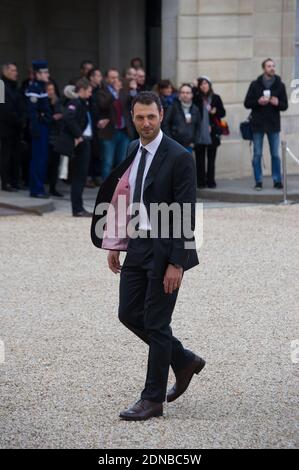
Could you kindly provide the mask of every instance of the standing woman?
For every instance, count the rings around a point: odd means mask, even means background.
[[[222,119],[227,114],[220,96],[214,93],[211,81],[207,76],[201,76],[198,80],[198,86],[194,91],[194,102],[198,107],[201,115],[200,134],[199,143],[195,146],[197,173],[197,182],[198,188],[216,188],[215,173],[215,164],[217,149],[221,144],[220,138],[221,133],[214,118]],[[208,159],[207,172],[206,171],[206,154]]]
[[[62,103],[60,99],[56,93],[55,84],[50,81],[47,85],[47,91],[50,103],[50,106],[52,114],[52,120],[50,124],[49,141],[49,155],[48,170],[49,188],[49,192],[52,196],[61,198],[65,196],[58,192],[56,187],[58,180],[58,174],[60,162],[60,153],[56,152],[54,146],[55,146],[55,142],[60,133],[62,129],[63,121],[63,108]]]

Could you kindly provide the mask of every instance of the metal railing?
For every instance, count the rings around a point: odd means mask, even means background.
[[[289,154],[294,161],[299,165],[299,160],[292,152],[287,145],[287,142],[283,140],[281,143],[282,151],[282,158],[283,178],[283,199],[282,204],[288,205],[289,204],[293,204],[296,202],[294,201],[288,200],[287,196],[287,154]]]

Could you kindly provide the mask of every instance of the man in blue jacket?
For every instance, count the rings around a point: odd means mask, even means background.
[[[32,140],[32,154],[30,168],[30,179],[29,184],[31,197],[45,199],[49,197],[45,190],[44,186],[47,174],[49,134],[49,128],[51,121],[51,113],[50,104],[46,88],[46,84],[49,80],[48,64],[44,61],[33,61],[32,66],[34,73],[34,79],[29,85],[25,93],[27,99],[27,103],[29,118],[30,131]]]

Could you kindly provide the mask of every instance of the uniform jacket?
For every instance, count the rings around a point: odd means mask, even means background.
[[[50,107],[50,103],[46,89],[46,83],[38,81],[34,81],[30,83],[25,93],[27,100],[27,106],[29,121],[29,126],[32,137],[39,137],[40,133],[40,125],[45,125],[49,126],[52,120],[52,115]]]
[[[200,135],[200,119],[201,121],[199,110],[196,105],[192,104],[190,109],[190,113],[192,117],[192,123],[187,123],[183,109],[180,101],[177,98],[174,103],[168,107],[165,116],[163,123],[163,129],[166,134],[171,137],[185,147],[198,143]]]
[[[150,220],[150,203],[165,203],[169,205],[175,202],[182,203],[191,203],[191,227],[194,232],[195,226],[196,179],[195,163],[192,156],[186,149],[169,137],[164,135],[150,168],[145,181],[143,199]],[[131,168],[139,147],[139,140],[132,142],[129,148],[127,159],[113,171],[100,188],[97,198],[91,226],[91,238],[94,245],[99,248],[118,251],[128,251],[129,236],[125,233],[123,237],[115,238],[109,238],[109,209],[104,213],[99,212],[98,205],[106,202],[110,207],[115,206],[120,195],[126,199],[126,208],[129,204],[130,198],[129,176]],[[182,265],[185,271],[199,264],[196,248],[185,248],[185,239],[183,234],[181,238],[165,238],[159,237],[153,240],[154,262],[155,272],[159,275],[164,275],[169,263]],[[123,225],[128,219],[124,221],[125,215],[119,224]],[[193,235],[188,241],[194,241]],[[116,229],[116,235],[120,234]]]
[[[288,109],[288,100],[285,86],[278,75],[275,76],[275,81],[270,89],[271,95],[278,98],[279,102],[279,106],[274,106],[270,103],[265,106],[260,105],[258,101],[263,95],[265,88],[263,82],[263,74],[256,80],[251,83],[244,102],[244,106],[248,109],[252,109],[252,117],[251,124],[253,132],[280,132],[281,128],[280,111],[284,111]]]

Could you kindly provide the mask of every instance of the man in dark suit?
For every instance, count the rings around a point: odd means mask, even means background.
[[[100,189],[96,203],[91,230],[92,242],[99,248],[109,250],[108,261],[110,269],[116,274],[120,274],[120,291],[119,320],[149,346],[148,366],[145,387],[141,394],[141,398],[132,406],[120,414],[120,418],[133,421],[144,420],[163,415],[163,404],[166,398],[168,402],[173,401],[185,392],[194,374],[199,374],[206,362],[189,350],[184,348],[181,342],[172,335],[171,320],[184,272],[199,264],[194,240],[196,189],[196,171],[192,155],[182,146],[162,133],[163,110],[159,97],[153,92],[143,92],[134,98],[132,105],[133,122],[141,139],[130,145],[127,159],[111,173]],[[119,196],[127,196],[128,220],[127,234],[113,237],[108,236],[110,222],[109,211]],[[181,209],[188,207],[190,211],[179,217],[175,215],[165,220],[163,212],[159,223],[156,223],[153,208],[162,203],[168,208],[176,204]],[[176,382],[167,395],[167,383],[170,365],[175,373]],[[184,231],[175,232],[177,228],[182,228],[188,217],[191,229],[188,234]],[[127,255],[122,267],[120,263],[120,251],[126,251]],[[169,236],[164,235],[164,228],[169,228]],[[108,204],[108,212],[103,208]],[[131,231],[133,224],[135,231]]]
[[[119,76],[119,72],[115,69],[110,69],[106,74],[104,82],[94,97],[95,103],[99,110],[98,121],[98,136],[100,140],[100,147],[102,158],[102,178],[106,179],[114,168],[125,160],[130,141],[135,137],[133,124],[130,112],[132,99],[132,95],[136,95],[136,91],[131,91],[125,90]]]
[[[17,81],[18,77],[18,70],[16,65],[12,63],[8,63],[2,66],[2,78],[5,89],[5,103],[0,105],[0,169],[2,188],[3,191],[14,192],[20,189],[20,170],[21,164],[20,160],[21,140],[21,135],[25,120],[25,111],[23,102]]]

